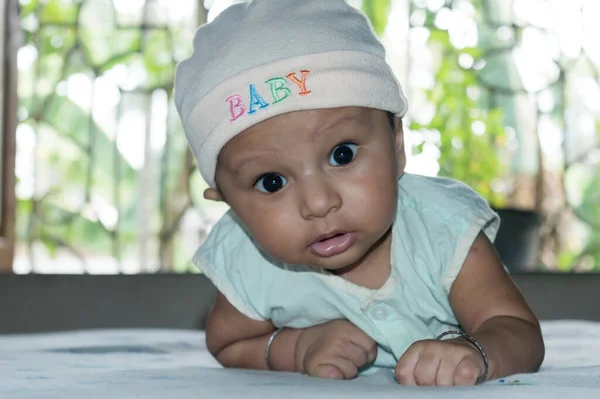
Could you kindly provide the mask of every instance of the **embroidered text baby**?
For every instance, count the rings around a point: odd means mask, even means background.
[[[306,79],[311,70],[300,70],[301,76],[302,77],[298,78],[296,72],[292,72],[283,77],[273,77],[265,82],[269,86],[271,94],[273,100],[272,104],[276,104],[281,102],[288,98],[292,93],[290,89],[287,85],[287,79],[297,85],[300,90],[298,96],[306,96],[313,92],[306,88]],[[255,85],[250,83],[249,88],[249,106],[247,109],[243,101],[243,97],[239,94],[233,94],[225,100],[229,104],[231,116],[231,122],[235,121],[244,114],[252,115],[257,112],[256,106],[259,110],[270,106],[259,93]]]

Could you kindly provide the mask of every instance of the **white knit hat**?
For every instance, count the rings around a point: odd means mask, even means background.
[[[398,83],[385,59],[385,51],[366,16],[341,0],[255,0],[231,6],[220,14],[214,21],[199,28],[194,39],[194,53],[178,65],[175,77],[175,101],[186,135],[202,176],[211,187],[216,187],[214,178],[218,154],[226,143],[237,134],[262,121],[292,111],[350,106],[361,106],[389,111],[402,118],[407,111],[407,102]]]

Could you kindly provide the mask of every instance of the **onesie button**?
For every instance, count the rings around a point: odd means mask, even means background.
[[[371,312],[372,317],[376,320],[385,320],[388,316],[388,312],[384,307],[378,306],[379,307],[374,307],[372,311]]]

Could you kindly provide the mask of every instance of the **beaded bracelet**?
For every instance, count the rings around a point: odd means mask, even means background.
[[[266,365],[268,370],[272,370],[269,360],[269,355],[271,346],[275,338],[284,328],[282,327],[273,332],[269,338],[266,345],[265,353],[265,357]]]
[[[439,335],[436,339],[439,340],[444,337],[448,335],[458,335],[461,337],[466,339],[474,345],[478,349],[482,356],[484,361],[484,370],[482,375],[477,379],[475,384],[477,385],[487,380],[488,368],[488,361],[487,356],[484,350],[477,340],[476,340],[471,336],[461,331],[455,330],[451,330],[443,333]]]

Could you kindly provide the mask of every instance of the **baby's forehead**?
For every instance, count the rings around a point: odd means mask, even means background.
[[[233,143],[243,142],[247,145],[262,144],[272,142],[301,141],[318,138],[320,133],[337,127],[350,125],[372,127],[375,112],[384,112],[361,107],[346,107],[342,108],[316,109],[296,111],[278,115],[251,126],[234,136],[226,143],[225,148]]]
[[[336,140],[347,139],[346,135],[353,132],[372,135],[380,124],[382,130],[389,130],[388,121],[385,111],[359,107],[346,107],[344,108],[320,109],[297,111],[279,115],[261,122],[246,129],[235,136],[226,143],[221,150],[218,157],[218,164],[227,165],[231,169],[236,170],[249,159],[258,158],[267,158],[271,156],[280,156],[282,152],[289,153],[289,148],[305,147],[317,151],[321,148],[329,151]]]

